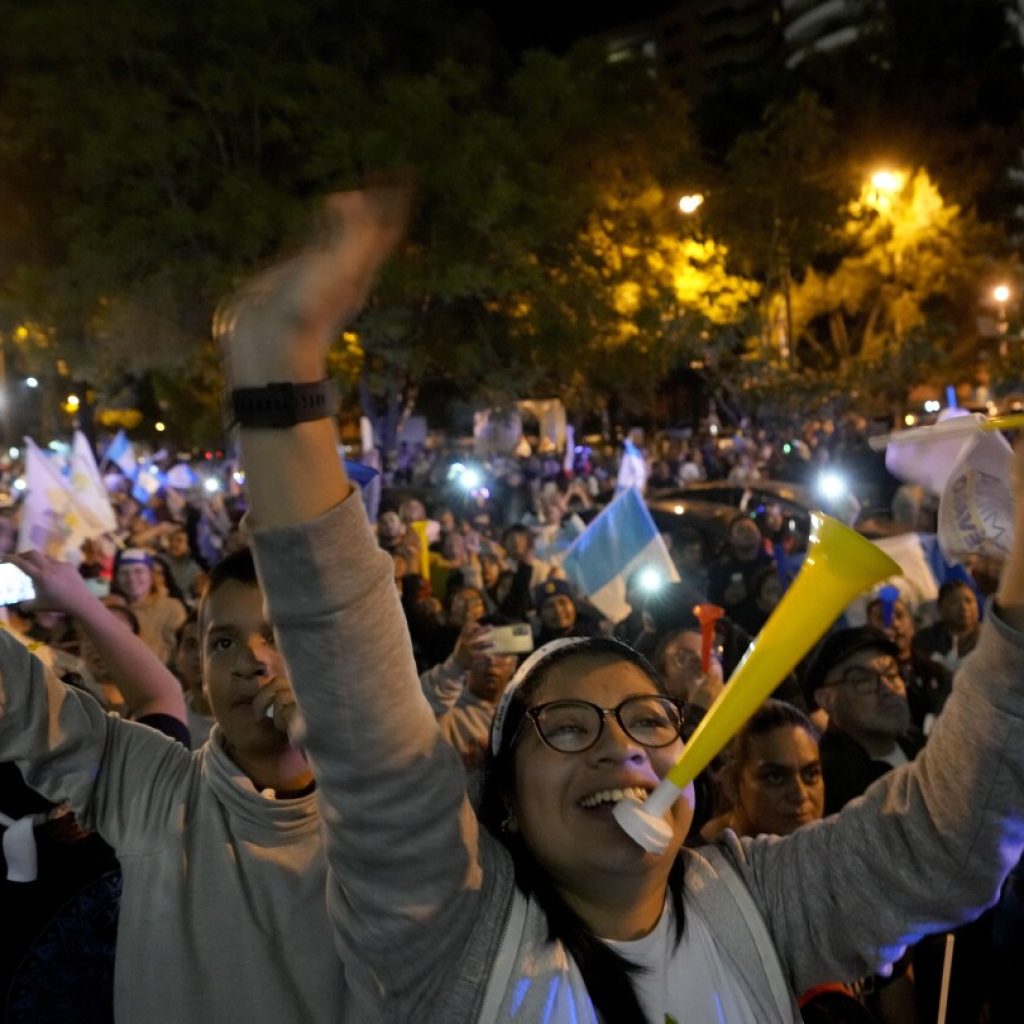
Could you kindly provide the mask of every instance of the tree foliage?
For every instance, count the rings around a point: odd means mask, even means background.
[[[975,332],[974,316],[985,264],[984,253],[990,241],[987,233],[955,204],[945,201],[927,173],[921,170],[893,176],[893,187],[882,189],[869,182],[843,210],[844,219],[833,235],[834,260],[812,269],[793,287],[791,299],[798,340],[797,354],[804,365],[820,371],[834,371],[842,380],[870,370],[882,384],[882,390],[896,397],[913,383],[948,374],[963,345],[973,343]]]

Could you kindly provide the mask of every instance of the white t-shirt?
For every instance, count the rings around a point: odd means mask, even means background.
[[[647,1020],[657,1024],[757,1024],[757,1019],[725,954],[716,944],[702,916],[691,903],[686,906],[686,925],[682,941],[676,947],[674,913],[668,903],[656,927],[641,939],[624,942],[605,940],[608,946],[646,970],[631,977]]]

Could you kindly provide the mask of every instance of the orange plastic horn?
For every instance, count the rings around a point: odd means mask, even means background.
[[[693,613],[700,624],[702,637],[701,658],[702,671],[706,674],[710,671],[711,653],[714,642],[716,623],[724,614],[724,608],[713,603],[702,603],[694,606]]]

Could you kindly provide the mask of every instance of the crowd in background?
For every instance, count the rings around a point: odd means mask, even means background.
[[[722,549],[708,552],[699,533],[683,531],[669,540],[681,581],[646,588],[638,578],[627,581],[628,618],[610,623],[566,578],[561,561],[587,521],[615,494],[619,465],[584,444],[568,460],[554,452],[478,462],[479,474],[466,486],[466,465],[447,452],[402,449],[385,472],[376,525],[379,545],[391,555],[424,691],[447,739],[473,774],[485,760],[495,704],[527,651],[559,637],[610,635],[627,641],[653,664],[671,694],[687,704],[687,729],[695,727],[786,590],[765,520],[737,511]],[[692,841],[708,841],[728,826],[740,834],[787,833],[840,808],[883,773],[917,754],[940,714],[955,670],[977,641],[981,611],[977,588],[957,580],[944,585],[934,609],[876,597],[868,607],[868,627],[834,629],[828,641],[789,678],[703,779]],[[202,685],[197,608],[214,565],[244,547],[241,498],[197,492],[156,494],[145,507],[125,493],[115,493],[119,531],[84,546],[78,571],[101,601],[177,678],[186,704],[185,730],[169,728],[170,735],[199,748],[216,720]],[[862,423],[835,427],[827,421],[808,425],[801,438],[760,430],[658,441],[646,462],[647,492],[717,477],[744,485],[769,477],[807,480],[813,470],[841,462],[878,504],[890,486],[866,446]],[[140,717],[81,622],[60,610],[13,609],[7,627],[46,654],[63,679],[86,689],[117,715]],[[881,1021],[925,1019],[937,996],[936,948],[927,942],[904,957],[893,979],[868,978],[854,988],[808,994],[807,1015],[838,998]],[[1001,973],[978,968],[1000,964],[1019,942],[1022,922],[1010,902],[1001,918],[998,911],[965,930],[953,992],[965,1022],[1005,996]],[[30,794],[7,764],[2,809],[10,819],[36,814],[43,849],[74,850],[79,869],[54,884],[62,898],[117,868],[111,851],[68,821],[62,810]],[[695,605],[718,604],[725,612],[715,627],[708,660]],[[26,916],[25,945],[56,902],[51,897]],[[19,965],[9,961],[3,979],[8,986]],[[9,527],[3,534],[11,552],[16,532]],[[917,507],[915,527],[928,512]]]

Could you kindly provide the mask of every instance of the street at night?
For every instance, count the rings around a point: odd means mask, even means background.
[[[668,0],[555,4],[433,0],[34,3],[0,0],[0,974],[2,1024],[385,1022],[568,1024],[1016,1024],[1024,993],[1024,8],[1018,0]]]

